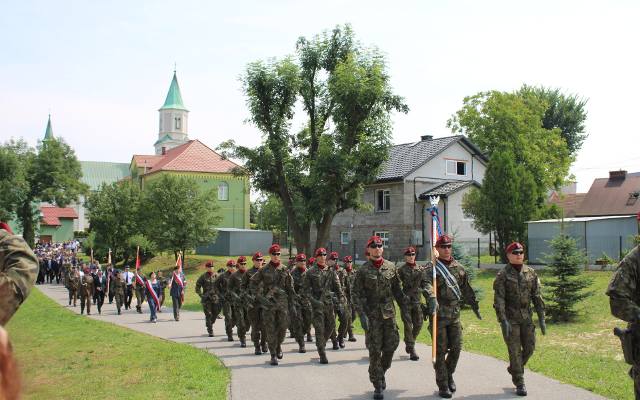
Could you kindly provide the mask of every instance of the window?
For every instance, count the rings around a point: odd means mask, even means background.
[[[467,176],[466,169],[466,164],[468,164],[464,161],[452,160],[446,160],[446,174],[449,175]]]
[[[227,182],[223,182],[218,185],[218,200],[228,201],[229,197],[229,188]]]
[[[390,210],[390,189],[382,189],[380,190],[376,190],[376,205],[375,209],[379,212],[385,212]]]
[[[181,117],[176,117],[174,118],[175,122],[175,129],[177,130],[181,129]]]
[[[341,245],[347,245],[350,243],[351,239],[351,232],[341,232],[340,235],[340,239]]]
[[[375,237],[376,236],[379,236],[382,240],[384,249],[389,247],[389,232],[387,231],[376,231],[378,232],[374,232]]]

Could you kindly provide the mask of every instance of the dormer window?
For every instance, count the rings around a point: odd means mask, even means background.
[[[175,124],[175,129],[180,131],[182,123],[181,122],[181,117],[176,117],[174,118]]]
[[[627,206],[631,206],[635,204],[640,196],[640,191],[637,191],[629,193],[629,197],[626,204]]]

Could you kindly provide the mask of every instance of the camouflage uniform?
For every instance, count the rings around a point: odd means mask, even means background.
[[[612,314],[628,323],[628,333],[631,337],[632,346],[629,350],[629,354],[625,354],[625,358],[632,366],[629,373],[634,382],[635,399],[640,399],[640,288],[640,246],[636,246],[620,263],[618,268],[612,277],[606,293],[610,298],[610,306]]]
[[[323,269],[317,264],[307,270],[303,279],[302,292],[307,301],[311,304],[313,315],[313,324],[315,331],[316,341],[316,345],[321,362],[326,363],[326,356],[325,349],[326,343],[335,328],[334,300],[343,293],[338,277],[333,269],[325,265]]]
[[[296,312],[299,318],[292,318],[291,320],[290,329],[302,351],[305,347],[304,343],[305,335],[310,339],[310,333],[312,318],[312,308],[307,298],[302,295],[302,287],[306,270],[296,267],[294,267],[291,272],[295,292],[297,293],[296,300],[292,306],[292,307],[296,307]]]
[[[138,281],[134,278],[133,282],[133,286],[134,292],[136,299],[136,310],[138,313],[142,313],[142,304],[143,304],[146,297],[145,292],[146,294],[144,285],[138,283]]]
[[[84,312],[85,306],[86,306],[87,315],[90,315],[90,311],[91,301],[93,296],[94,290],[94,284],[93,277],[88,273],[86,271],[80,280],[80,292],[81,314],[85,313]]]
[[[345,269],[336,264],[333,268],[340,282],[341,288],[341,292],[337,297],[337,301],[335,305],[335,311],[338,318],[337,337],[335,326],[332,332],[331,338],[339,343],[342,348],[344,347],[344,339],[350,326],[352,325],[352,316],[350,310],[350,303],[347,296],[347,289],[350,294],[351,288],[347,288],[347,273]]]
[[[455,279],[460,289],[462,298],[458,299],[453,290],[449,288],[440,274],[437,275],[437,301],[439,305],[437,315],[437,353],[435,366],[436,382],[440,390],[447,390],[451,387],[455,388],[453,382],[453,377],[461,351],[462,343],[462,327],[460,321],[460,311],[463,301],[477,311],[478,305],[474,291],[469,283],[468,276],[461,264],[452,258],[451,262],[440,260],[448,269]],[[425,269],[426,293],[427,298],[433,296],[433,274],[432,265],[429,261]],[[432,326],[429,326],[432,335]]]
[[[115,279],[110,282],[110,288],[113,287],[114,297],[116,302],[117,312],[119,316],[121,313],[121,309],[123,305],[125,300],[126,284],[122,278],[121,275],[117,275]]]
[[[219,274],[215,282],[216,294],[217,292],[222,303],[222,307],[225,323],[225,330],[229,341],[233,341],[233,328],[236,324],[233,318],[232,299],[230,294],[227,289],[230,276],[236,271],[234,269],[230,269]],[[217,314],[215,316],[217,319]]]
[[[395,308],[393,298],[404,308],[405,296],[402,290],[397,268],[392,262],[380,259],[383,263],[378,267],[370,260],[356,271],[352,291],[353,300],[359,313],[365,316],[368,321],[368,326],[365,333],[365,344],[369,352],[369,378],[376,389],[385,388],[385,373],[390,367],[394,353],[399,343],[399,332],[395,317]]]
[[[231,299],[231,303],[233,319],[237,327],[237,334],[241,344],[241,347],[246,347],[246,332],[249,330],[250,324],[248,317],[247,309],[245,301],[245,296],[242,284],[243,277],[246,273],[246,270],[238,269],[229,277],[227,289]]]
[[[266,336],[263,330],[262,315],[262,311],[258,302],[252,297],[248,296],[247,307],[248,307],[247,314],[249,320],[251,331],[251,339],[254,345],[256,354],[267,353],[266,340]],[[261,269],[254,266],[245,273],[243,277],[242,288],[245,294],[249,293],[250,279]]]
[[[78,294],[80,282],[80,278],[78,273],[75,270],[70,273],[68,278],[67,287],[69,294],[69,305],[71,305],[73,300],[73,307],[76,307],[76,303],[78,298]]]
[[[280,263],[276,265],[271,261],[254,274],[250,280],[249,289],[251,293],[261,305],[264,331],[266,335],[266,339],[272,360],[272,364],[277,364],[275,357],[282,358],[282,354],[281,345],[284,341],[288,324],[288,318],[289,302],[292,301],[295,295],[291,276],[287,270],[287,266]]]
[[[354,302],[353,289],[353,283],[355,279],[355,270],[351,269],[351,270],[344,269],[345,273],[344,284],[344,291],[346,296],[347,304],[347,309],[349,320],[349,324],[347,330],[349,341],[354,342],[356,341],[355,337],[353,333],[353,322],[356,316],[356,310]]]
[[[497,275],[493,285],[494,291],[494,306],[499,323],[507,320],[511,327],[511,331],[508,337],[503,336],[508,349],[510,364],[508,370],[512,376],[512,382],[517,386],[524,385],[524,367],[535,350],[535,326],[532,320],[531,302],[535,306],[536,312],[544,318],[544,303],[540,291],[540,282],[534,269],[522,264],[520,272],[508,263]]]
[[[416,264],[411,265],[405,262],[398,270],[404,293],[409,297],[409,302],[404,310],[401,314],[402,321],[404,326],[404,340],[407,353],[414,355],[415,351],[415,343],[418,336],[423,325],[424,318],[421,301],[421,295],[427,297],[426,292],[426,283],[425,268]]]
[[[220,311],[220,303],[218,294],[215,287],[215,282],[219,275],[213,270],[211,275],[207,272],[205,272],[196,280],[195,291],[200,298],[205,316],[205,323],[207,331],[210,336],[213,336],[213,324],[215,323],[217,316]]]
[[[0,326],[5,325],[17,310],[29,294],[31,289],[35,282],[38,272],[38,261],[35,255],[26,242],[20,237],[9,233],[3,229],[0,229]]]

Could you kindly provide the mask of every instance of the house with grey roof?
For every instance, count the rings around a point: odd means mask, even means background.
[[[343,255],[353,255],[360,259],[364,258],[364,246],[370,236],[376,234],[383,238],[386,258],[393,260],[401,259],[405,247],[412,245],[418,249],[418,259],[424,260],[430,256],[430,220],[427,212],[430,196],[440,196],[438,208],[443,230],[454,235],[455,239],[469,248],[476,248],[478,239],[486,236],[473,229],[473,220],[462,215],[462,197],[474,187],[479,187],[484,177],[488,159],[468,138],[460,135],[436,138],[425,134],[420,141],[392,146],[388,158],[376,182],[366,187],[363,194],[363,201],[371,205],[368,211],[347,210],[335,216],[331,229],[329,247]]]

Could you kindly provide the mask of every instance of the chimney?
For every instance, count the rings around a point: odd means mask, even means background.
[[[165,155],[166,155],[166,147],[163,146],[161,151],[163,152],[160,154]]]
[[[625,170],[619,170],[617,171],[610,171],[609,174],[609,179],[612,180],[624,180],[626,177],[627,171]]]
[[[433,140],[433,135],[422,135],[421,137],[421,141],[424,141]]]

